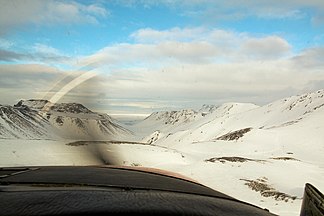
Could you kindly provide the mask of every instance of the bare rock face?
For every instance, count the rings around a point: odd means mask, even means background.
[[[247,132],[251,131],[253,129],[250,127],[248,128],[246,128],[242,129],[227,133],[227,134],[221,136],[216,138],[216,140],[223,140],[228,141],[237,140],[244,136]]]

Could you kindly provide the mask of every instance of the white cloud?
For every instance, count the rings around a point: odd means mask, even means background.
[[[92,14],[101,15],[99,16],[105,17],[110,14],[108,13],[110,12],[106,11],[108,10],[98,5],[93,4],[88,6],[83,6],[83,10],[84,10]]]
[[[16,65],[8,64],[0,64],[0,70],[1,74],[8,73],[8,74],[16,72],[17,74],[16,76],[20,76],[18,74],[24,74],[22,73],[31,74],[52,74],[61,73],[59,72],[61,71],[56,68],[50,67],[46,65],[42,64],[14,64]]]
[[[131,35],[135,40],[135,44],[117,44],[106,47],[96,53],[81,60],[83,64],[96,64],[101,71],[109,70],[108,76],[93,80],[93,85],[103,92],[108,92],[109,98],[122,98],[137,99],[136,103],[111,103],[112,107],[119,105],[126,107],[130,110],[138,109],[149,111],[147,100],[161,100],[168,101],[170,105],[180,108],[187,106],[198,106],[204,103],[213,103],[218,104],[231,101],[250,102],[262,104],[293,94],[297,94],[306,89],[313,89],[324,81],[323,48],[313,48],[297,53],[292,52],[293,48],[285,39],[277,35],[252,36],[246,33],[239,33],[220,29],[186,28],[182,31],[178,28],[160,31],[152,29],[142,29]],[[192,32],[192,37],[184,33]],[[105,105],[109,107],[109,102]]]
[[[323,71],[324,65],[324,47],[317,47],[315,48],[310,48],[305,50],[301,53],[293,57],[291,60],[294,65],[298,65],[299,68],[308,69],[316,69],[320,71]]]
[[[170,41],[178,40],[176,41],[182,40],[180,41],[192,40],[196,38],[201,38],[206,30],[207,29],[201,28],[184,28],[182,29],[178,27],[174,28],[162,31],[157,30],[149,28],[141,29],[137,31],[136,31],[130,36],[133,38],[138,42],[151,43],[149,42],[155,43],[161,41]]]
[[[160,66],[165,64],[176,63],[183,64],[181,63],[201,64],[219,62],[223,62],[249,60],[280,59],[290,53],[291,47],[289,43],[283,38],[275,35],[259,37],[255,37],[251,35],[218,29],[192,28],[172,28],[172,29],[160,31],[151,29],[141,29],[131,34],[131,37],[136,39],[134,44],[127,43],[117,44],[103,48],[96,53],[80,60],[80,64],[85,65],[104,65],[115,66],[126,65],[139,66],[155,64]]]
[[[4,49],[0,49],[0,61],[14,61],[22,59],[30,58],[30,56],[25,54],[19,53],[12,51]]]
[[[69,65],[73,61],[72,58],[63,53],[62,53],[57,49],[51,46],[44,44],[39,43],[35,43],[32,47],[33,52],[31,53],[32,57],[31,60],[38,61],[39,61],[43,63],[56,63],[56,65],[61,64],[67,64]]]
[[[156,101],[142,101],[122,100],[116,101],[112,100],[108,100],[107,103],[110,107],[131,107],[141,109],[160,109],[167,106],[169,106],[171,105],[167,103],[165,104],[160,103],[162,102]]]
[[[134,44],[128,43],[115,44],[102,49],[92,55],[81,58],[78,66],[91,65],[98,71],[103,72],[101,76],[92,79],[74,89],[65,96],[66,101],[78,101],[90,105],[93,109],[115,111],[147,113],[165,107],[179,108],[199,106],[204,103],[211,103],[218,104],[231,101],[244,102],[251,102],[262,104],[293,94],[297,94],[306,89],[317,89],[324,83],[324,47],[311,48],[298,53],[292,53],[293,47],[283,38],[276,35],[257,36],[218,29],[190,28],[176,28],[162,31],[151,29],[145,29],[135,32],[132,36],[135,40]],[[9,65],[0,67],[1,94],[11,100],[21,94],[26,98],[34,97],[34,92],[45,92],[60,72],[56,73],[55,68],[41,66]],[[35,44],[34,49],[40,53],[57,53],[57,49],[41,44]],[[149,39],[147,32],[154,36],[154,40]],[[192,37],[186,34],[192,32]],[[31,73],[36,70],[40,73]],[[8,89],[12,90],[8,94]],[[144,33],[135,35],[139,32]]]
[[[97,23],[97,17],[106,17],[109,13],[105,8],[95,4],[91,4],[89,5],[78,3],[74,1],[65,1],[55,0],[51,1],[35,0],[24,1],[16,0],[1,0],[0,15],[0,34],[5,34],[18,27],[28,24],[37,24],[42,25],[80,23]]]
[[[135,5],[140,4],[149,7],[153,7],[157,5],[164,5],[173,9],[174,8],[181,9],[183,15],[196,17],[215,21],[224,20],[235,20],[250,17],[257,17],[265,19],[299,19],[305,17],[306,15],[304,10],[310,11],[314,24],[324,24],[322,17],[324,16],[324,1],[320,0],[287,0],[283,1],[275,0],[225,0],[227,1],[219,0],[174,0],[170,1],[160,0],[143,0],[137,1],[128,0],[128,5]]]
[[[89,79],[96,75],[96,73],[87,71],[64,71],[51,66],[40,64],[0,64],[0,91],[1,99],[0,104],[6,103],[7,104],[12,104],[22,98],[29,99],[33,98],[44,99],[50,99],[57,98],[61,95],[67,94],[63,99],[69,98],[71,102],[77,102],[92,101],[88,98],[94,98],[98,93],[98,88],[95,86],[91,86],[91,89],[85,84]]]
[[[79,61],[80,64],[85,65],[108,65],[113,66],[118,64],[125,65],[148,65],[153,64],[159,65],[167,63],[180,62],[194,62],[199,63],[208,61],[208,58],[215,56],[217,53],[217,49],[214,45],[207,42],[187,42],[168,41],[155,44],[118,44],[111,46],[105,48],[90,56],[84,58]]]
[[[52,54],[57,55],[61,55],[59,51],[55,48],[47,45],[45,44],[37,43],[33,45],[33,50],[37,53]]]
[[[241,46],[241,50],[245,55],[249,56],[253,56],[257,58],[263,59],[264,58],[277,58],[283,56],[288,53],[291,49],[291,45],[285,40],[284,39],[277,36],[267,36],[269,37],[259,38],[252,38],[245,40]]]
[[[1,100],[0,104],[6,103],[11,104],[17,100],[21,98],[38,98],[42,96],[36,93],[42,90],[44,91],[48,89],[51,83],[61,75],[62,75],[62,72],[55,68],[44,65],[36,64],[20,64],[16,65],[12,64],[4,65],[6,64],[0,64],[0,90]]]
[[[12,49],[1,49],[1,45],[0,48],[0,60],[9,62],[16,61],[27,61],[45,63],[67,64],[72,64],[72,58],[66,55],[53,47],[49,46],[45,44],[36,43],[36,44],[27,47],[24,49],[28,48],[29,49],[22,52],[13,51]]]
[[[194,105],[201,105],[205,101],[211,103],[219,103],[232,101],[249,102],[264,104],[291,94],[297,94],[302,90],[308,88],[314,80],[320,81],[324,82],[324,76],[323,72],[312,69],[305,68],[296,70],[299,66],[298,62],[292,63],[290,59],[284,60],[257,62],[231,63],[218,64],[198,65],[187,64],[167,67],[162,69],[125,69],[123,75],[117,72],[108,77],[102,85],[102,89],[107,89],[110,97],[117,98],[121,97],[151,99],[162,99],[169,100],[169,104],[173,104],[177,100],[179,108],[184,106],[181,102],[191,100]]]
[[[0,38],[0,50],[2,48],[3,49],[7,49],[13,46],[15,44],[13,42],[2,38]]]

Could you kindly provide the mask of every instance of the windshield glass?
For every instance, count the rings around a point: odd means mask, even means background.
[[[238,0],[216,1],[135,1],[131,0],[109,1],[94,0],[82,1],[0,0],[0,167],[63,165],[108,165],[157,168],[185,176],[213,189],[269,210],[280,215],[299,215],[305,182],[310,182],[320,190],[324,191],[324,120],[324,3],[320,0],[280,1]]]

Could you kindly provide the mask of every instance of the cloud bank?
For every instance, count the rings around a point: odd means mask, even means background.
[[[109,11],[103,7],[98,4],[93,4],[87,5],[73,1],[65,1],[55,0],[51,1],[35,0],[22,1],[20,0],[2,0],[0,10],[0,35],[7,34],[17,29],[18,28],[28,24],[43,25],[62,24],[66,25],[71,24],[90,23],[94,24],[98,23],[98,17],[104,17],[109,15]]]
[[[108,46],[89,56],[86,56],[79,61],[80,64],[94,64],[107,76],[95,81],[95,85],[107,90],[106,104],[111,99],[124,98],[119,103],[118,110],[123,105],[136,110],[135,103],[139,104],[137,111],[144,111],[148,112],[166,107],[167,101],[170,107],[183,107],[187,106],[196,107],[204,103],[211,103],[218,104],[231,101],[250,102],[260,104],[264,104],[283,97],[307,91],[323,88],[324,75],[323,71],[324,67],[323,47],[310,48],[297,53],[292,52],[293,47],[285,38],[275,35],[254,36],[246,33],[241,33],[217,29],[191,28],[173,28],[168,30],[140,29],[129,36],[135,43],[125,43]],[[156,106],[150,105],[153,100],[158,101]],[[132,107],[126,100],[132,101]],[[117,106],[115,102],[110,106]]]
[[[83,56],[69,56],[45,42],[34,42],[24,49],[5,37],[21,29],[31,27],[77,25],[83,24],[98,25],[101,19],[109,17],[110,12],[103,2],[64,1],[58,0],[49,1],[31,0],[26,3],[16,0],[2,0],[0,10],[0,59],[1,63],[0,68],[0,92],[6,102],[23,97],[29,98],[50,95],[57,88],[50,88],[55,80],[65,80],[66,76],[73,77],[80,73],[77,69],[88,70],[95,69],[100,75],[79,86],[66,95],[65,100],[83,102],[97,108],[111,112],[128,112],[149,113],[156,110],[170,108],[197,107],[204,103],[218,104],[231,101],[248,102],[263,104],[289,95],[324,88],[324,47],[320,45],[296,51],[294,44],[282,34],[255,34],[222,28],[204,27],[177,27],[162,29],[145,27],[129,33],[127,42],[118,42],[112,43],[91,54]],[[203,19],[207,18],[216,23],[225,20],[261,19],[270,20],[299,20],[309,16],[313,25],[318,27],[324,24],[324,2],[320,0],[289,0],[285,1],[233,0],[224,1],[216,0],[161,1],[157,0],[142,0],[138,1],[127,0],[123,1],[115,1],[114,4],[137,8],[139,4],[147,9],[162,5],[174,10],[181,8],[181,16]],[[64,63],[75,71],[68,71],[59,65]]]

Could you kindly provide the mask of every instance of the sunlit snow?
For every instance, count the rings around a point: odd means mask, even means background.
[[[80,112],[72,109],[66,110],[70,105],[62,104],[42,115],[39,111],[44,105],[25,103],[26,107],[1,106],[0,131],[0,166],[49,165],[93,165],[107,163],[117,165],[140,166],[159,168],[182,174],[212,188],[244,201],[257,205],[279,215],[299,215],[305,182],[309,182],[324,192],[324,89],[311,93],[282,99],[261,107],[252,104],[236,103],[229,103],[219,106],[204,106],[200,111],[186,110],[154,113],[136,124],[118,123],[107,115],[93,112],[78,105],[74,105]],[[103,130],[101,121],[106,122]],[[24,127],[18,126],[24,122]],[[56,120],[60,116],[62,121]],[[35,128],[30,130],[29,125]]]

